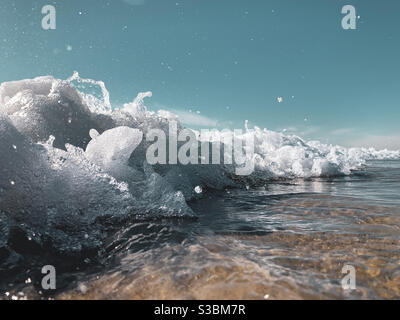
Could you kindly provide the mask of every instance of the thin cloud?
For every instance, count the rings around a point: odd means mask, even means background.
[[[357,131],[353,128],[341,128],[331,131],[331,134],[334,135],[345,135],[350,133],[354,133],[352,132]]]
[[[198,111],[191,110],[189,111],[186,109],[171,108],[164,105],[156,102],[157,103],[153,103],[152,108],[154,110],[158,110],[157,113],[165,113],[163,112],[171,113],[176,116],[181,123],[187,126],[201,127],[210,129],[220,127],[224,124],[226,126],[231,123],[230,121],[226,122],[221,122],[215,119],[213,119],[203,115]]]
[[[373,147],[376,149],[400,150],[400,136],[394,136],[396,135],[391,136],[375,135],[367,135],[365,137],[348,141],[346,144],[351,147]]]
[[[308,127],[299,133],[300,136],[306,136],[311,135],[320,131],[320,128],[316,126],[314,127]]]
[[[298,131],[298,128],[296,127],[284,127],[286,128],[282,128],[277,131],[281,131],[287,133],[293,133]]]
[[[138,6],[143,5],[145,4],[146,0],[121,0],[127,4],[134,6]]]
[[[177,115],[180,122],[186,125],[192,126],[205,127],[217,127],[218,125],[218,121],[199,114],[193,112],[189,112],[185,110],[171,109],[170,110],[171,112]]]

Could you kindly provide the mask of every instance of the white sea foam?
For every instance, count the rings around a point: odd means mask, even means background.
[[[248,130],[237,138],[245,139],[246,135],[253,135],[255,149],[247,154],[255,164],[255,172],[247,177],[234,176],[234,165],[148,165],[145,155],[149,143],[142,137],[151,129],[160,129],[167,133],[169,121],[176,120],[176,116],[163,110],[156,113],[148,111],[144,103],[144,98],[151,97],[151,92],[141,93],[130,103],[125,104],[121,109],[111,110],[108,92],[103,82],[80,78],[77,72],[67,80],[61,80],[48,76],[27,80],[7,82],[0,85],[0,223],[3,238],[7,236],[4,221],[22,222],[38,234],[47,234],[52,237],[57,248],[79,251],[82,247],[96,244],[101,237],[94,231],[87,237],[87,229],[99,216],[122,217],[131,215],[148,216],[186,216],[194,214],[185,201],[204,195],[196,190],[219,189],[240,184],[268,183],[269,179],[303,177],[312,177],[347,174],[362,167],[368,159],[400,159],[400,151],[347,148],[314,142],[307,142],[298,137],[258,128]],[[102,98],[96,97],[83,89],[79,91],[84,85],[100,87]],[[183,128],[180,124],[178,130]]]

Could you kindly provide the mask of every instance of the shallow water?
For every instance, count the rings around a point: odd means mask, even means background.
[[[52,297],[63,299],[263,299],[266,294],[271,299],[365,299],[400,299],[400,213],[398,196],[400,184],[400,161],[371,161],[365,169],[350,176],[326,178],[278,181],[256,189],[227,190],[218,192],[207,192],[202,199],[189,203],[199,219],[173,219],[132,222],[109,237],[101,265],[91,264],[87,268],[63,273],[59,281],[60,287]],[[12,283],[7,290],[13,294],[26,298],[41,298],[34,280],[33,285]],[[356,272],[356,290],[342,290],[341,280],[345,276],[340,272],[345,264],[354,265]]]

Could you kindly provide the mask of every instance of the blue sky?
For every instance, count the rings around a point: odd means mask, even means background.
[[[0,6],[0,82],[46,75],[66,79],[76,70],[84,77],[104,81],[110,92],[112,105],[118,106],[133,99],[139,91],[153,91],[153,97],[146,102],[154,110],[161,108],[175,111],[191,127],[221,127],[242,128],[245,120],[254,125],[274,130],[284,130],[311,139],[348,146],[370,146],[400,149],[400,77],[400,5],[400,1],[317,0],[101,0],[2,0]],[[359,17],[356,30],[343,30],[341,26],[341,8],[347,4],[354,5]],[[41,8],[47,4],[55,5],[57,12],[57,30],[43,30]],[[283,102],[276,101],[281,95]]]

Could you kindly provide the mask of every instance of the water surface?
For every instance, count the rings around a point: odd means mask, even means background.
[[[266,294],[271,299],[365,299],[400,299],[400,211],[399,207],[400,161],[371,161],[365,169],[350,176],[341,177],[277,181],[256,189],[228,190],[217,192],[206,192],[203,199],[191,203],[191,207],[199,215],[197,220],[167,220],[136,223],[120,231],[111,239],[107,249],[110,265],[92,275],[80,274],[66,290],[58,294],[56,298],[160,299],[263,299]],[[356,268],[356,290],[343,290],[341,286],[342,268],[346,263]]]

